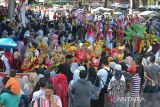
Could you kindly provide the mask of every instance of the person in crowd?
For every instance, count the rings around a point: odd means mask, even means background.
[[[121,71],[119,72],[123,74],[122,70],[122,66],[120,64],[116,64],[114,68],[115,71]],[[115,78],[116,74],[114,74],[109,82],[113,81],[117,78]],[[125,79],[124,75],[121,75],[121,80],[124,81],[125,81]]]
[[[54,86],[56,91],[56,95],[58,95],[61,99],[63,107],[67,107],[68,105],[68,101],[67,97],[68,87],[67,78],[64,74],[60,73],[58,74],[57,74],[55,78],[56,78],[57,81]]]
[[[9,76],[10,74],[10,78],[7,82],[5,86],[5,87],[10,93],[18,95],[20,92],[20,85],[18,79],[16,77],[17,72],[15,70],[11,70]]]
[[[4,54],[4,51],[0,51],[0,66],[1,64],[0,68],[2,72],[9,72],[10,71],[10,67],[9,62],[7,58]]]
[[[22,62],[20,58],[20,56],[18,52],[14,52],[13,58],[11,66],[11,69],[14,69],[18,71],[19,73],[21,68]]]
[[[73,74],[70,69],[70,65],[66,63],[63,63],[63,64],[59,66],[59,70],[58,71],[65,75],[67,78],[67,82],[69,85],[69,83],[72,79],[73,78]]]
[[[73,101],[73,106],[71,107],[90,107],[90,102],[92,97],[92,93],[93,87],[91,82],[87,80],[86,81],[87,73],[85,70],[81,70],[79,76],[80,74],[80,79],[77,80],[72,87]]]
[[[48,84],[49,82],[50,84],[50,70],[46,69],[44,72],[44,76],[46,79]]]
[[[128,69],[128,70],[132,75],[132,77],[130,89],[130,94],[131,98],[136,99],[134,98],[139,98],[140,97],[140,93],[141,81],[141,77],[139,75],[135,66],[130,66]],[[131,107],[140,107],[140,102],[139,102],[136,100],[132,100],[130,104]]]
[[[31,92],[31,91],[30,87],[31,89],[28,76],[23,76],[22,78],[23,84],[23,88],[21,88],[27,97],[28,99]]]
[[[71,92],[72,91],[72,87],[74,84],[79,78],[75,78],[73,77],[73,79],[70,82],[68,86],[68,96],[70,97],[68,98],[68,106],[71,107],[73,106],[73,96]],[[71,64],[70,70],[71,70],[71,72],[74,74],[75,73],[75,70],[77,72],[77,69],[79,68],[78,64],[76,62],[74,62]],[[74,76],[74,75],[73,75]]]
[[[7,92],[4,91],[0,96],[0,105],[4,106],[5,107],[12,107],[14,104],[14,107],[19,107],[21,96],[20,94],[14,94]],[[5,85],[8,83],[9,79],[10,78],[5,78],[2,80],[4,84]]]
[[[75,62],[74,61],[71,65],[70,69],[73,74],[74,74],[75,70],[78,69],[78,64]]]
[[[144,68],[142,64],[142,58],[140,56],[135,59],[135,64],[137,72],[141,78],[141,91],[143,91],[145,83],[144,74]]]
[[[122,68],[121,65],[117,64],[115,66],[115,73],[111,80],[109,84],[108,89],[110,92],[112,97],[113,96],[115,100],[115,103],[113,100],[113,106],[118,107],[124,107],[124,103],[126,102],[123,101],[119,101],[115,99],[123,98],[125,95],[124,95],[126,87],[126,84],[125,79],[123,75],[122,69],[120,68]]]
[[[101,62],[102,64],[102,69],[98,70],[97,75],[99,77],[100,81],[100,86],[99,101],[99,107],[104,107],[104,95],[107,91],[107,86],[109,82],[112,77],[111,74],[112,76],[108,63],[109,65],[108,58],[106,57],[104,57]]]
[[[150,63],[150,64],[144,68],[144,76],[147,81],[146,85],[144,89],[144,93],[153,93],[151,95],[152,99],[151,101],[152,105],[150,106],[156,107],[157,95],[158,90],[158,86],[160,82],[159,79],[160,75],[159,71],[160,73],[160,68],[159,66],[155,64],[155,60],[156,60],[154,55],[152,55],[149,57]],[[151,96],[147,94],[146,95],[146,96],[147,101],[149,101],[147,98],[150,98],[147,96]]]
[[[79,66],[78,69],[75,70],[73,74],[73,80],[77,80],[80,79],[79,74],[81,70],[86,70],[84,66]]]
[[[98,106],[98,102],[99,94],[100,93],[99,90],[100,85],[100,81],[97,75],[96,71],[94,67],[90,67],[88,71],[88,76],[87,80],[91,82],[93,86],[93,96],[91,100],[91,107],[97,107]]]
[[[36,73],[30,73],[29,76],[29,82],[31,89],[30,87],[31,91],[32,93],[33,91],[33,90],[35,87],[38,81],[38,78]],[[38,91],[37,89],[36,91]]]
[[[62,107],[62,103],[60,97],[59,97],[56,95],[54,95],[54,89],[52,85],[50,84],[46,84],[48,85],[45,85],[44,91],[44,95],[41,96],[37,99],[36,99],[33,105],[33,107]]]
[[[40,79],[35,87],[35,90],[38,90],[33,92],[32,102],[39,98],[39,97],[44,95],[44,89],[47,82],[46,77],[45,79],[44,77]]]
[[[122,67],[122,72],[125,79],[126,85],[125,93],[125,97],[130,97],[130,88],[131,84],[132,74],[129,74],[131,73],[127,71],[128,68],[126,63],[122,62],[120,64]],[[125,101],[125,105],[123,106],[128,107],[129,107],[130,103],[130,101]]]
[[[5,91],[5,86],[7,82],[10,78],[11,77],[4,77],[2,80],[2,88],[1,93],[6,92],[8,91],[6,89]]]

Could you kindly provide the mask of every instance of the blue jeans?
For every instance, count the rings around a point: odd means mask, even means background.
[[[144,90],[144,98],[146,103],[143,105],[146,105],[145,107],[157,107],[157,102],[156,104],[157,100],[158,86],[157,84],[156,86],[152,87],[154,86],[146,86]],[[147,106],[148,102],[151,102],[151,106],[148,106],[148,104]]]

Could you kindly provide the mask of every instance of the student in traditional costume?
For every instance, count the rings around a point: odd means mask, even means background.
[[[21,67],[22,72],[31,72],[32,68],[32,63],[30,58],[29,57],[25,57],[25,58]]]
[[[1,72],[9,72],[10,70],[10,66],[8,60],[4,55],[4,51],[0,51],[0,68]]]
[[[11,68],[17,70],[18,72],[22,72],[19,70],[21,69],[22,61],[20,57],[20,54],[18,52],[14,52],[13,58],[11,66]]]
[[[38,49],[40,50],[39,56],[43,58],[44,58],[45,62],[45,64],[48,68],[50,65],[50,61],[49,56],[48,52],[49,54],[47,46],[45,44],[41,43],[38,45]]]
[[[106,35],[105,42],[107,47],[111,49],[113,48],[113,43],[111,42],[113,38],[112,34],[112,30],[110,29],[109,29]]]
[[[93,32],[92,28],[89,28],[87,32],[85,37],[85,41],[87,41],[91,43],[89,44],[93,44],[94,40],[95,40],[94,36],[94,32]]]
[[[38,57],[38,65],[34,66],[34,69],[38,69],[39,70],[40,69],[44,71],[44,70],[48,68],[45,66],[45,59],[42,57]]]
[[[54,47],[58,46],[58,35],[54,34],[52,36],[52,40],[50,46],[50,48],[51,50],[55,48]]]

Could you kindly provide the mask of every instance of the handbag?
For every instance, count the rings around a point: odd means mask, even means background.
[[[104,98],[105,102],[104,104],[108,107],[111,107],[115,102],[115,98],[111,91],[110,92],[105,94],[105,100]]]

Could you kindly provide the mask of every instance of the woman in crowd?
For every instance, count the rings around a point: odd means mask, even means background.
[[[56,92],[56,96],[57,94],[61,99],[63,107],[67,107],[68,105],[68,100],[67,96],[68,88],[67,78],[64,74],[60,73],[55,76],[55,77],[57,81],[56,80],[57,84],[56,82],[54,86],[55,88]]]
[[[112,96],[115,98],[110,100],[112,101],[113,99],[113,106],[118,107],[124,107],[124,103],[126,102],[120,100],[120,101],[116,99],[120,99],[125,97],[124,96],[126,86],[125,79],[123,75],[122,69],[120,68],[122,68],[121,65],[117,64],[115,66],[115,73],[111,80],[109,84],[108,89],[110,91],[111,95]]]
[[[97,103],[99,96],[100,91],[99,93],[100,89],[99,91],[100,83],[100,81],[97,75],[96,71],[94,67],[90,67],[88,71],[89,75],[88,73],[88,81],[90,81],[92,83],[93,87],[93,96],[91,100],[91,107],[98,107],[98,103]]]

